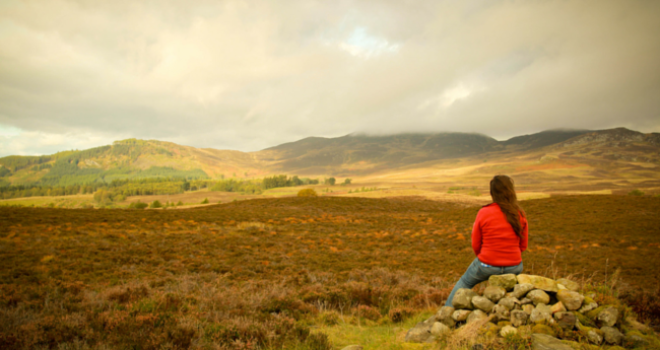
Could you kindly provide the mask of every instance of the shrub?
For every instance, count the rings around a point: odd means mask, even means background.
[[[639,196],[643,196],[644,194],[645,193],[639,190],[640,189],[636,189],[628,193],[628,195]]]
[[[322,312],[319,316],[319,320],[324,324],[330,326],[338,324],[340,319],[340,316],[336,311],[332,310]]]
[[[164,206],[157,200],[156,200],[151,203],[150,208],[161,208]]]
[[[304,190],[300,190],[297,195],[299,197],[316,197],[318,196],[317,192],[313,189],[302,189]]]
[[[391,309],[388,314],[388,315],[390,319],[393,323],[399,323],[404,321],[411,316],[414,312],[411,308],[405,307],[396,307],[398,308]]]
[[[305,343],[310,350],[332,350],[333,347],[326,334],[322,333],[313,333],[308,336]]]
[[[206,198],[200,203],[203,204],[208,204],[209,202],[208,198]]]
[[[346,178],[343,183],[344,185],[348,185],[352,183],[350,182],[353,181],[349,178]]]
[[[184,202],[180,201],[178,202],[177,202],[176,206],[181,206],[184,204],[182,203]]]
[[[134,209],[144,209],[148,207],[149,205],[146,203],[140,202],[139,200],[136,202],[134,202],[129,205],[129,208]]]
[[[378,309],[365,305],[360,305],[357,309],[358,316],[367,319],[374,321],[375,321],[379,320],[382,316]]]

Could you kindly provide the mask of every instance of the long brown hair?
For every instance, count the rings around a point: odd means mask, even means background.
[[[511,225],[516,235],[522,238],[522,228],[520,220],[520,216],[525,217],[525,213],[519,205],[518,203],[513,181],[509,176],[503,175],[496,175],[490,182],[490,193],[493,201],[499,205],[507,220]]]

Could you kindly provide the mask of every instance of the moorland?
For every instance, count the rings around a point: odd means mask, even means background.
[[[0,347],[10,349],[28,348],[99,349],[121,348],[144,349],[169,348],[246,349],[337,349],[359,342],[367,349],[419,349],[433,346],[402,343],[407,328],[436,311],[473,257],[469,235],[479,205],[431,200],[421,197],[365,198],[323,196],[308,198],[260,198],[179,210],[77,209],[1,207],[0,216]],[[660,241],[657,236],[660,225],[660,198],[647,196],[607,195],[556,196],[522,201],[530,223],[530,247],[524,254],[525,272],[557,278],[567,276],[598,292],[599,285],[626,301],[641,320],[656,326],[660,323]]]

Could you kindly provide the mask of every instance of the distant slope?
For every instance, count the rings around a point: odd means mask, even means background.
[[[514,137],[508,140],[501,142],[502,145],[507,146],[516,146],[523,150],[535,149],[559,143],[584,134],[592,132],[589,130],[549,130],[529,135],[525,135]]]

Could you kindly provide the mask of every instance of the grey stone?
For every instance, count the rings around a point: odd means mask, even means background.
[[[501,287],[508,291],[513,290],[514,286],[516,285],[517,281],[516,275],[512,274],[505,274],[501,275],[491,275],[489,278],[489,286],[496,286]]]
[[[556,296],[559,301],[561,301],[568,311],[573,311],[578,310],[582,305],[585,298],[580,293],[568,290],[562,290],[557,292]]]
[[[534,305],[543,304],[547,304],[550,302],[550,298],[548,294],[542,290],[538,289],[537,289],[530,291],[527,295],[527,297],[531,299]]]
[[[520,304],[520,302],[518,299],[511,297],[506,297],[499,300],[498,305],[501,305],[505,307],[509,310],[513,310],[516,304]]]
[[[490,301],[487,297],[481,296],[474,296],[471,301],[474,307],[487,313],[490,313],[495,305],[494,303]]]
[[[452,317],[455,321],[460,322],[464,321],[467,319],[469,315],[472,311],[471,310],[461,309],[459,310],[457,310],[453,313]]]
[[[649,345],[649,341],[637,334],[629,334],[624,337],[623,342],[623,346],[627,348],[632,348],[645,347]]]
[[[577,311],[583,314],[595,309],[598,307],[598,304],[590,298],[585,298],[582,307]]]
[[[478,309],[476,309],[469,314],[466,320],[468,324],[473,322],[476,321],[487,318],[488,316],[486,313]]]
[[[528,316],[531,315],[532,311],[535,309],[533,305],[529,304],[522,306],[522,311],[524,311]]]
[[[601,327],[601,329],[603,333],[603,336],[606,342],[610,344],[617,345],[621,344],[622,341],[624,336],[619,330],[613,327],[605,326]]]
[[[435,322],[431,328],[430,331],[431,334],[436,337],[439,337],[447,333],[451,332],[451,329],[446,325],[440,322]]]
[[[506,292],[504,288],[496,286],[487,286],[484,291],[483,296],[495,303],[505,296]]]
[[[554,314],[558,312],[563,312],[567,311],[562,302],[561,301],[551,306],[551,313]]]
[[[576,325],[577,318],[576,317],[573,313],[569,312],[558,312],[554,314],[554,318],[556,319],[559,326],[563,328],[568,330],[572,330]]]
[[[560,340],[547,334],[535,333],[532,336],[532,346],[534,350],[573,350],[571,346],[565,344]]]
[[[526,324],[529,317],[529,316],[525,311],[517,310],[513,310],[515,311],[511,311],[510,316],[511,322],[514,327],[519,327]]]
[[[503,337],[504,337],[509,334],[515,334],[519,331],[514,327],[509,325],[505,325],[500,331],[500,335]]]
[[[456,292],[452,301],[452,305],[457,309],[473,309],[473,304],[472,306],[471,299],[475,296],[478,294],[470,289],[465,288],[461,288]]]
[[[495,305],[492,311],[492,312],[496,317],[498,321],[509,320],[510,318],[510,311],[505,307],[501,305]]]
[[[523,297],[525,298],[520,299],[521,305],[532,304],[533,302],[532,300],[527,297]]]
[[[571,291],[578,291],[580,287],[580,286],[578,283],[565,278],[561,278],[556,280],[557,284],[561,284]]]
[[[535,323],[550,322],[552,319],[552,317],[548,307],[544,304],[539,304],[531,313],[529,320],[530,322]],[[543,305],[544,307],[539,307]]]
[[[600,324],[604,326],[608,326],[611,327],[615,325],[618,319],[619,312],[617,308],[611,307],[607,307],[599,313],[597,319]]]
[[[519,284],[529,283],[535,286],[533,288],[539,289],[550,292],[558,292],[557,284],[554,280],[540,276],[521,274],[517,275],[517,280]]]
[[[534,289],[533,285],[529,283],[525,283],[521,284],[516,284],[512,293],[511,291],[511,295],[517,299],[521,299],[523,297],[530,291]]]
[[[455,327],[455,321],[452,317],[453,313],[455,312],[455,308],[450,306],[442,306],[438,311],[435,316],[435,320],[438,322],[442,323],[451,328]]]
[[[405,342],[416,343],[422,343],[426,341],[431,335],[430,330],[431,325],[424,321],[425,322],[420,322],[408,331],[405,337]]]
[[[588,328],[586,331],[587,340],[591,343],[598,345],[600,345],[603,341],[603,339],[602,332],[599,332],[599,330],[592,328]]]

